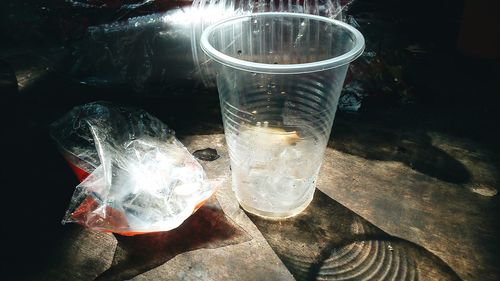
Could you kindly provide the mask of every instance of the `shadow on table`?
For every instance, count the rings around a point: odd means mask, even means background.
[[[469,182],[471,177],[470,173],[464,165],[448,154],[444,151],[432,145],[431,138],[424,132],[419,130],[405,131],[395,128],[391,129],[378,126],[371,124],[363,124],[357,121],[347,122],[343,120],[336,120],[332,132],[332,139],[329,144],[330,147],[343,152],[369,159],[385,161],[398,161],[417,171],[432,177],[451,183],[464,183]]]
[[[408,241],[391,236],[379,229],[323,193],[317,190],[313,201],[305,211],[295,217],[283,220],[267,220],[252,214],[248,214],[273,249],[297,280],[417,280],[421,278],[427,280],[460,280],[457,274],[443,261],[422,247]],[[425,276],[418,277],[423,272]]]
[[[179,254],[190,251],[203,248],[217,248],[229,245],[241,243],[251,239],[246,232],[225,216],[217,200],[211,199],[193,215],[189,218],[179,227],[171,231],[127,237],[128,236],[115,235],[118,242],[111,267],[100,275],[95,279],[100,281],[107,280],[127,280],[161,265],[165,263]]]

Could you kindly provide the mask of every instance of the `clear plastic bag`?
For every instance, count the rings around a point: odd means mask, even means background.
[[[99,102],[76,107],[59,120],[52,124],[51,134],[58,144],[62,153],[82,182],[76,188],[62,223],[74,222],[95,230],[129,235],[170,230],[178,226],[201,206],[215,191],[215,184],[207,179],[202,167],[179,141],[174,137],[174,132],[159,120],[143,110],[118,106],[107,103]]]
[[[123,87],[145,96],[171,96],[179,85],[192,84],[193,76],[193,63],[190,52],[190,24],[183,20],[189,18],[188,10],[180,9],[173,9],[163,13],[154,13],[100,25],[89,27],[83,39],[74,45],[74,50],[68,73],[74,78],[87,85],[101,87]]]
[[[202,32],[208,25],[227,17],[241,14],[274,11],[292,12],[313,14],[343,20],[343,12],[354,1],[326,0],[287,0],[281,1],[259,0],[201,0],[185,1],[152,0],[108,1],[69,0],[76,7],[85,10],[90,14],[103,14],[108,15],[102,19],[92,21],[81,41],[73,43],[71,66],[67,71],[71,77],[87,85],[103,87],[125,87],[140,95],[153,96],[172,95],[176,88],[193,86],[201,80],[206,87],[214,87],[215,75],[209,60],[200,49],[199,40]]]

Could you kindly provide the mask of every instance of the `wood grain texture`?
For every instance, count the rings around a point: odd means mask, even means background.
[[[498,196],[483,196],[473,191],[479,186],[494,190],[499,190],[498,165],[495,161],[494,152],[485,149],[479,144],[466,139],[459,139],[435,132],[424,132],[416,130],[393,130],[371,124],[355,123],[340,123],[333,128],[339,130],[334,136],[326,153],[318,184],[320,190],[388,233],[413,242],[427,249],[446,262],[463,280],[498,280],[500,273],[498,266],[500,258],[498,215],[499,211]]]

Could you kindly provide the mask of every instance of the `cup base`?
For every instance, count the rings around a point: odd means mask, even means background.
[[[290,218],[295,216],[299,214],[307,208],[311,202],[314,196],[314,192],[312,192],[309,198],[302,204],[295,208],[291,210],[284,211],[278,212],[273,212],[261,210],[255,208],[248,205],[243,202],[238,198],[238,202],[242,209],[254,215],[267,219],[278,220]]]

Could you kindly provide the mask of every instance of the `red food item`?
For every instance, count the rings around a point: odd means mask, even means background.
[[[78,180],[81,182],[87,178],[90,174],[90,173],[79,167],[68,159],[66,159],[66,160],[68,164],[75,174]]]
[[[83,202],[79,205],[71,215],[72,219],[85,227],[99,225],[103,227],[102,231],[105,232],[114,233],[125,236],[133,236],[153,232],[131,232],[129,231],[121,232],[112,231],[108,229],[113,229],[119,226],[128,225],[127,219],[123,213],[107,206],[105,212],[106,216],[104,217],[96,215],[95,210],[101,205],[91,196],[87,196]],[[91,174],[78,166],[70,160],[66,158],[67,163],[73,171],[80,182],[83,181]],[[193,210],[193,214],[202,206],[206,203],[208,199],[198,203]],[[215,192],[211,195],[215,194]]]
[[[72,218],[80,224],[84,226],[91,225],[100,227],[102,231],[107,232],[113,232],[107,229],[112,229],[116,226],[121,226],[128,225],[127,220],[123,213],[112,208],[106,205],[105,213],[104,211],[105,216],[99,216],[100,212],[95,210],[100,207],[99,203],[95,199],[88,195],[86,198],[72,214]],[[130,232],[115,232],[119,234],[126,235]],[[139,235],[139,232],[135,233]]]

